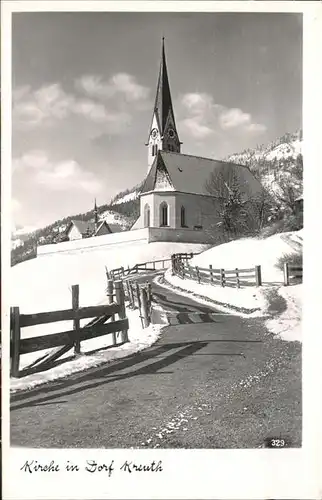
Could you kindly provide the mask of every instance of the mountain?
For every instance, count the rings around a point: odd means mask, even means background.
[[[263,147],[263,145],[251,150],[249,149],[237,154],[230,155],[226,160],[243,165],[248,167],[277,202],[281,202],[283,205],[283,200],[287,187],[291,189],[294,197],[302,195],[303,185],[303,168],[302,147],[303,143],[301,130],[291,134],[286,134],[278,139]]]

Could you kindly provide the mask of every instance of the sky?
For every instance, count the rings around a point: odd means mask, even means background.
[[[63,217],[91,210],[96,197],[98,205],[106,204],[120,191],[134,186],[143,180],[147,172],[147,140],[152,114],[161,54],[161,38],[165,37],[166,58],[175,117],[183,153],[220,159],[260,144],[266,144],[287,132],[294,132],[302,127],[302,15],[285,13],[180,13],[38,12],[34,13],[14,13],[12,21],[12,203],[13,221],[16,226],[42,227]]]

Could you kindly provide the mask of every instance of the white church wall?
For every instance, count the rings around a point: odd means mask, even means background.
[[[69,241],[56,244],[44,245],[37,247],[37,257],[43,255],[54,253],[67,252],[72,252],[86,250],[96,250],[100,247],[115,245],[116,246],[133,242],[142,241],[148,242],[149,236],[149,232],[147,228],[130,231],[123,231],[119,233],[114,233],[88,238]]]
[[[221,235],[213,235],[203,230],[198,230],[182,228],[175,229],[171,228],[161,227],[149,227],[149,243],[156,242],[172,242],[193,243],[197,243],[220,244],[222,241]]]

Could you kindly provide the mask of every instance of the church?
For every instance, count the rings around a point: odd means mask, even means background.
[[[222,196],[214,186],[214,179],[218,178],[225,179],[223,184],[229,191],[229,183],[226,179],[233,179],[237,182],[243,197],[247,200],[261,195],[263,188],[247,167],[228,162],[184,154],[181,151],[182,144],[180,140],[175,118],[171,95],[165,54],[164,39],[162,41],[161,60],[154,107],[146,146],[148,151],[148,172],[140,196],[140,216],[130,230],[151,228],[154,241],[170,241],[210,243],[215,240],[220,241],[220,222],[218,206],[218,197]]]

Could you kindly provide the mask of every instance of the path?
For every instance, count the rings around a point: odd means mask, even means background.
[[[300,346],[293,343],[287,344],[267,336],[260,320],[242,318],[217,311],[154,284],[153,296],[164,308],[172,324],[165,328],[159,341],[151,347],[137,354],[68,378],[29,392],[12,396],[11,437],[12,445],[36,447],[80,447],[84,448],[143,447],[181,447],[186,448],[259,447],[268,435],[285,435],[293,446],[299,446],[301,438],[301,400]]]

